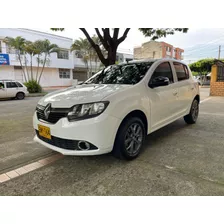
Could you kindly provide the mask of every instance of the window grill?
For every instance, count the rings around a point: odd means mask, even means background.
[[[218,71],[217,78],[217,82],[224,82],[224,67],[222,66],[218,66]]]

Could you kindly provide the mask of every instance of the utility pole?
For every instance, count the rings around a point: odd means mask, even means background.
[[[221,46],[220,44],[219,46],[218,59],[220,59]]]

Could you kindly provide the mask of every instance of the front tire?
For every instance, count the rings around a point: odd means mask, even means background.
[[[145,139],[146,131],[143,123],[141,119],[137,117],[129,117],[122,123],[118,131],[115,141],[114,147],[112,153],[116,158],[130,160],[135,159],[140,153],[143,144]]]
[[[193,99],[195,100],[192,103],[190,113],[188,115],[184,116],[184,119],[187,124],[192,124],[196,123],[198,117],[199,111],[199,103],[197,99]]]
[[[25,98],[25,94],[21,92],[20,92],[16,94],[16,99],[21,100],[23,100]]]

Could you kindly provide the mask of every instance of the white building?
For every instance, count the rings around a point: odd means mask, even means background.
[[[47,39],[53,44],[57,44],[61,50],[59,53],[52,53],[49,58],[50,60],[49,64],[45,67],[40,83],[42,87],[63,86],[71,86],[74,82],[79,81],[85,81],[92,74],[88,74],[88,70],[84,62],[75,53],[70,51],[70,48],[73,42],[71,38],[64,37],[56,35],[33,30],[28,29],[16,28],[0,28],[0,79],[14,79],[23,82],[25,81],[23,75],[21,67],[19,61],[16,56],[14,49],[10,49],[3,40],[7,37],[14,37],[20,36],[30,41],[43,40]],[[119,62],[133,59],[133,54],[121,53],[119,51],[118,56]],[[89,61],[88,66],[92,66],[92,71],[95,72],[99,69],[100,63],[90,62]],[[37,59],[34,57],[32,61],[34,70],[33,73],[36,74],[37,66]]]
[[[72,84],[72,73],[74,66],[73,59],[73,55],[69,50],[72,44],[72,39],[55,35],[44,33],[37,31],[27,29],[5,28],[0,28],[0,53],[4,56],[9,57],[9,65],[0,65],[0,79],[15,79],[20,81],[24,81],[24,76],[23,78],[22,71],[19,61],[16,56],[15,52],[6,45],[3,41],[5,37],[14,37],[21,36],[27,40],[32,41],[48,39],[52,44],[57,44],[61,48],[61,52],[58,54],[53,52],[50,56],[50,61],[49,65],[45,67],[41,80],[40,84],[43,86],[68,86]],[[35,57],[32,61],[34,67],[37,66],[37,61]],[[36,72],[34,69],[34,74]]]

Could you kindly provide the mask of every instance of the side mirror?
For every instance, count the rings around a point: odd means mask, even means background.
[[[152,88],[158,87],[161,86],[165,86],[169,85],[169,78],[161,76],[157,77],[151,80],[149,84],[149,87]]]

